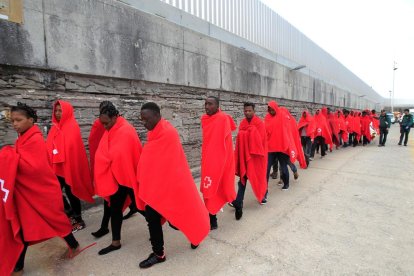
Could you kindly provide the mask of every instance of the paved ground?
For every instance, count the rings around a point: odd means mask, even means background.
[[[168,227],[164,227],[167,257],[167,262],[144,271],[138,269],[138,263],[150,253],[149,235],[144,219],[139,214],[125,222],[123,232],[123,246],[121,250],[105,256],[97,256],[98,250],[110,243],[110,234],[98,240],[97,244],[71,261],[62,261],[58,259],[65,250],[65,244],[58,238],[29,248],[25,271],[27,275],[348,275],[414,275],[414,141],[411,136],[409,147],[397,146],[398,128],[393,127],[387,147],[379,148],[375,145],[337,150],[323,159],[315,159],[308,170],[301,170],[299,181],[292,181],[290,191],[282,192],[275,180],[271,180],[269,204],[261,206],[254,201],[250,188],[246,192],[244,215],[241,221],[235,221],[233,210],[226,206],[223,213],[219,213],[219,229],[213,232],[197,250],[192,250],[182,234]],[[89,232],[97,229],[101,218],[101,208],[89,209],[85,217],[88,227],[75,235],[83,246],[95,242]]]

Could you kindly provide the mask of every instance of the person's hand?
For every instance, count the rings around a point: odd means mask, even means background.
[[[386,128],[387,132],[389,129],[390,128]]]
[[[407,130],[410,128],[407,126],[404,128]]]

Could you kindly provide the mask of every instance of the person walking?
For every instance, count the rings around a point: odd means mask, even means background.
[[[380,131],[379,143],[378,147],[384,147],[387,140],[387,136],[389,131],[389,129],[391,126],[391,119],[386,115],[386,111],[385,110],[381,110],[381,113],[379,117],[379,133]]]
[[[404,113],[400,125],[400,139],[398,145],[402,145],[403,140],[404,138],[404,146],[407,146],[410,130],[413,125],[413,115],[409,113],[409,110],[405,108]]]

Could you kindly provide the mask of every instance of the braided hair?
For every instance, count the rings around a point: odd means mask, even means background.
[[[113,103],[108,101],[101,107],[100,105],[100,114],[98,115],[106,115],[110,118],[116,117],[119,116],[119,112],[113,104]]]
[[[23,114],[28,118],[32,118],[34,122],[35,123],[36,123],[38,118],[36,110],[29,106],[24,103],[18,102],[16,106],[12,106],[11,108],[11,112],[20,112]]]

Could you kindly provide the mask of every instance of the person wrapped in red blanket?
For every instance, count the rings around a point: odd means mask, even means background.
[[[236,220],[240,220],[243,214],[243,203],[247,180],[249,180],[257,200],[260,203],[264,197],[267,189],[266,175],[267,161],[267,138],[264,123],[259,117],[255,115],[255,104],[247,101],[244,105],[244,112],[245,118],[240,122],[238,134],[236,140],[235,156],[236,170],[236,175],[240,177],[238,184],[238,190],[236,200],[232,201],[232,206],[235,207],[235,216]]]
[[[14,147],[6,146],[0,152],[0,244],[0,251],[2,255],[0,262],[0,275],[10,275],[13,271],[20,274],[24,267],[25,254],[28,246],[55,237],[63,237],[70,248],[68,257],[72,257],[79,252],[79,244],[72,234],[70,222],[64,211],[61,192],[59,183],[49,163],[46,145],[39,127],[35,123],[37,119],[36,111],[24,104],[19,103],[11,109],[11,122],[19,136]]]
[[[314,157],[317,146],[319,146],[321,151],[321,158],[323,158],[326,154],[326,148],[327,150],[326,144],[332,144],[332,135],[329,127],[327,121],[326,117],[322,114],[320,109],[317,109],[314,116],[315,129],[314,136],[314,141],[312,146],[311,159],[315,158]]]
[[[85,225],[81,215],[81,206],[80,199],[93,203],[94,188],[91,179],[89,165],[79,126],[74,116],[74,111],[71,104],[61,100],[55,102],[53,109],[52,118],[53,125],[51,128],[47,138],[47,144],[49,156],[55,173],[71,204],[68,204],[64,196],[64,202],[67,209],[71,209],[68,215],[72,218],[73,232],[83,229]]]
[[[355,138],[354,131],[354,125],[355,121],[354,118],[353,111],[350,112],[349,110],[345,109],[343,109],[344,118],[346,126],[347,131],[349,135],[348,136],[348,146],[349,146],[353,145],[354,139]]]
[[[307,164],[308,166],[312,150],[312,142],[314,138],[315,132],[315,123],[313,117],[308,111],[309,110],[304,110],[298,124],[298,129],[301,140],[302,148],[304,152]]]
[[[337,118],[339,127],[339,133],[340,145],[343,145],[343,147],[347,147],[348,141],[348,129],[347,125],[345,121],[345,118],[341,110],[337,110],[336,113]]]
[[[141,143],[135,128],[119,115],[119,112],[111,102],[101,108],[99,118],[106,130],[99,143],[95,156],[94,177],[96,194],[102,197],[110,203],[112,242],[108,247],[104,248],[98,252],[100,256],[121,248],[121,243],[122,213],[125,205],[129,204],[128,197],[134,197],[134,193],[133,188],[136,184],[136,171],[142,148]]]
[[[333,146],[334,143],[337,150],[338,149],[340,144],[340,140],[339,135],[340,132],[338,119],[337,115],[333,112],[332,112],[330,108],[326,108],[327,112],[327,119],[328,125],[330,128],[330,129],[332,136],[332,144],[330,144],[330,152],[332,152]]]
[[[270,101],[268,104],[268,112],[265,117],[265,126],[267,135],[268,147],[268,161],[266,177],[268,182],[270,171],[274,163],[278,161],[280,165],[281,173],[281,178],[283,182],[282,190],[289,190],[289,178],[288,163],[289,161],[293,163],[298,160],[302,168],[306,168],[306,163],[300,141],[299,132],[298,134],[296,122],[286,108],[280,108],[275,101]],[[265,197],[262,201],[262,204],[267,203],[267,191]]]
[[[90,159],[91,175],[94,183],[94,173],[95,155],[99,145],[100,141],[106,130],[104,126],[98,117],[94,122],[91,128],[90,134],[88,138],[89,153]],[[111,215],[109,204],[108,200],[104,200],[104,210],[100,228],[96,231],[91,233],[94,237],[99,238],[109,233],[109,223]],[[132,191],[130,191],[130,195],[131,203],[129,206],[130,211],[123,218],[124,220],[127,219],[137,212],[138,212],[135,202],[135,197]],[[102,101],[99,106],[99,111],[101,111],[105,106],[110,105],[114,105],[109,101]]]
[[[213,230],[218,228],[216,213],[227,203],[231,202],[236,198],[235,185],[235,165],[233,144],[232,137],[232,131],[236,130],[236,125],[231,117],[219,109],[219,98],[211,96],[205,100],[205,113],[201,119],[202,133],[203,139],[202,146],[201,169],[201,178],[200,189],[202,193],[207,210],[209,211],[211,228]]]
[[[150,102],[143,105],[141,109],[141,119],[148,132],[148,139],[142,151],[137,170],[136,199],[140,209],[145,209],[146,218],[148,225],[153,253],[138,265],[143,269],[166,260],[164,249],[164,243],[162,225],[164,219],[168,221],[176,228],[183,232],[191,243],[191,247],[195,249],[204,239],[210,231],[209,216],[195,184],[183,150],[177,130],[167,121],[161,117],[160,109],[157,104]]]
[[[353,111],[354,116],[354,120],[353,127],[354,137],[353,146],[356,147],[360,142],[362,133],[361,132],[361,113],[358,111]]]
[[[369,143],[371,142],[372,137],[371,132],[371,128],[372,120],[367,111],[363,111],[362,113],[361,120],[361,133],[363,142],[363,146],[365,146]]]

